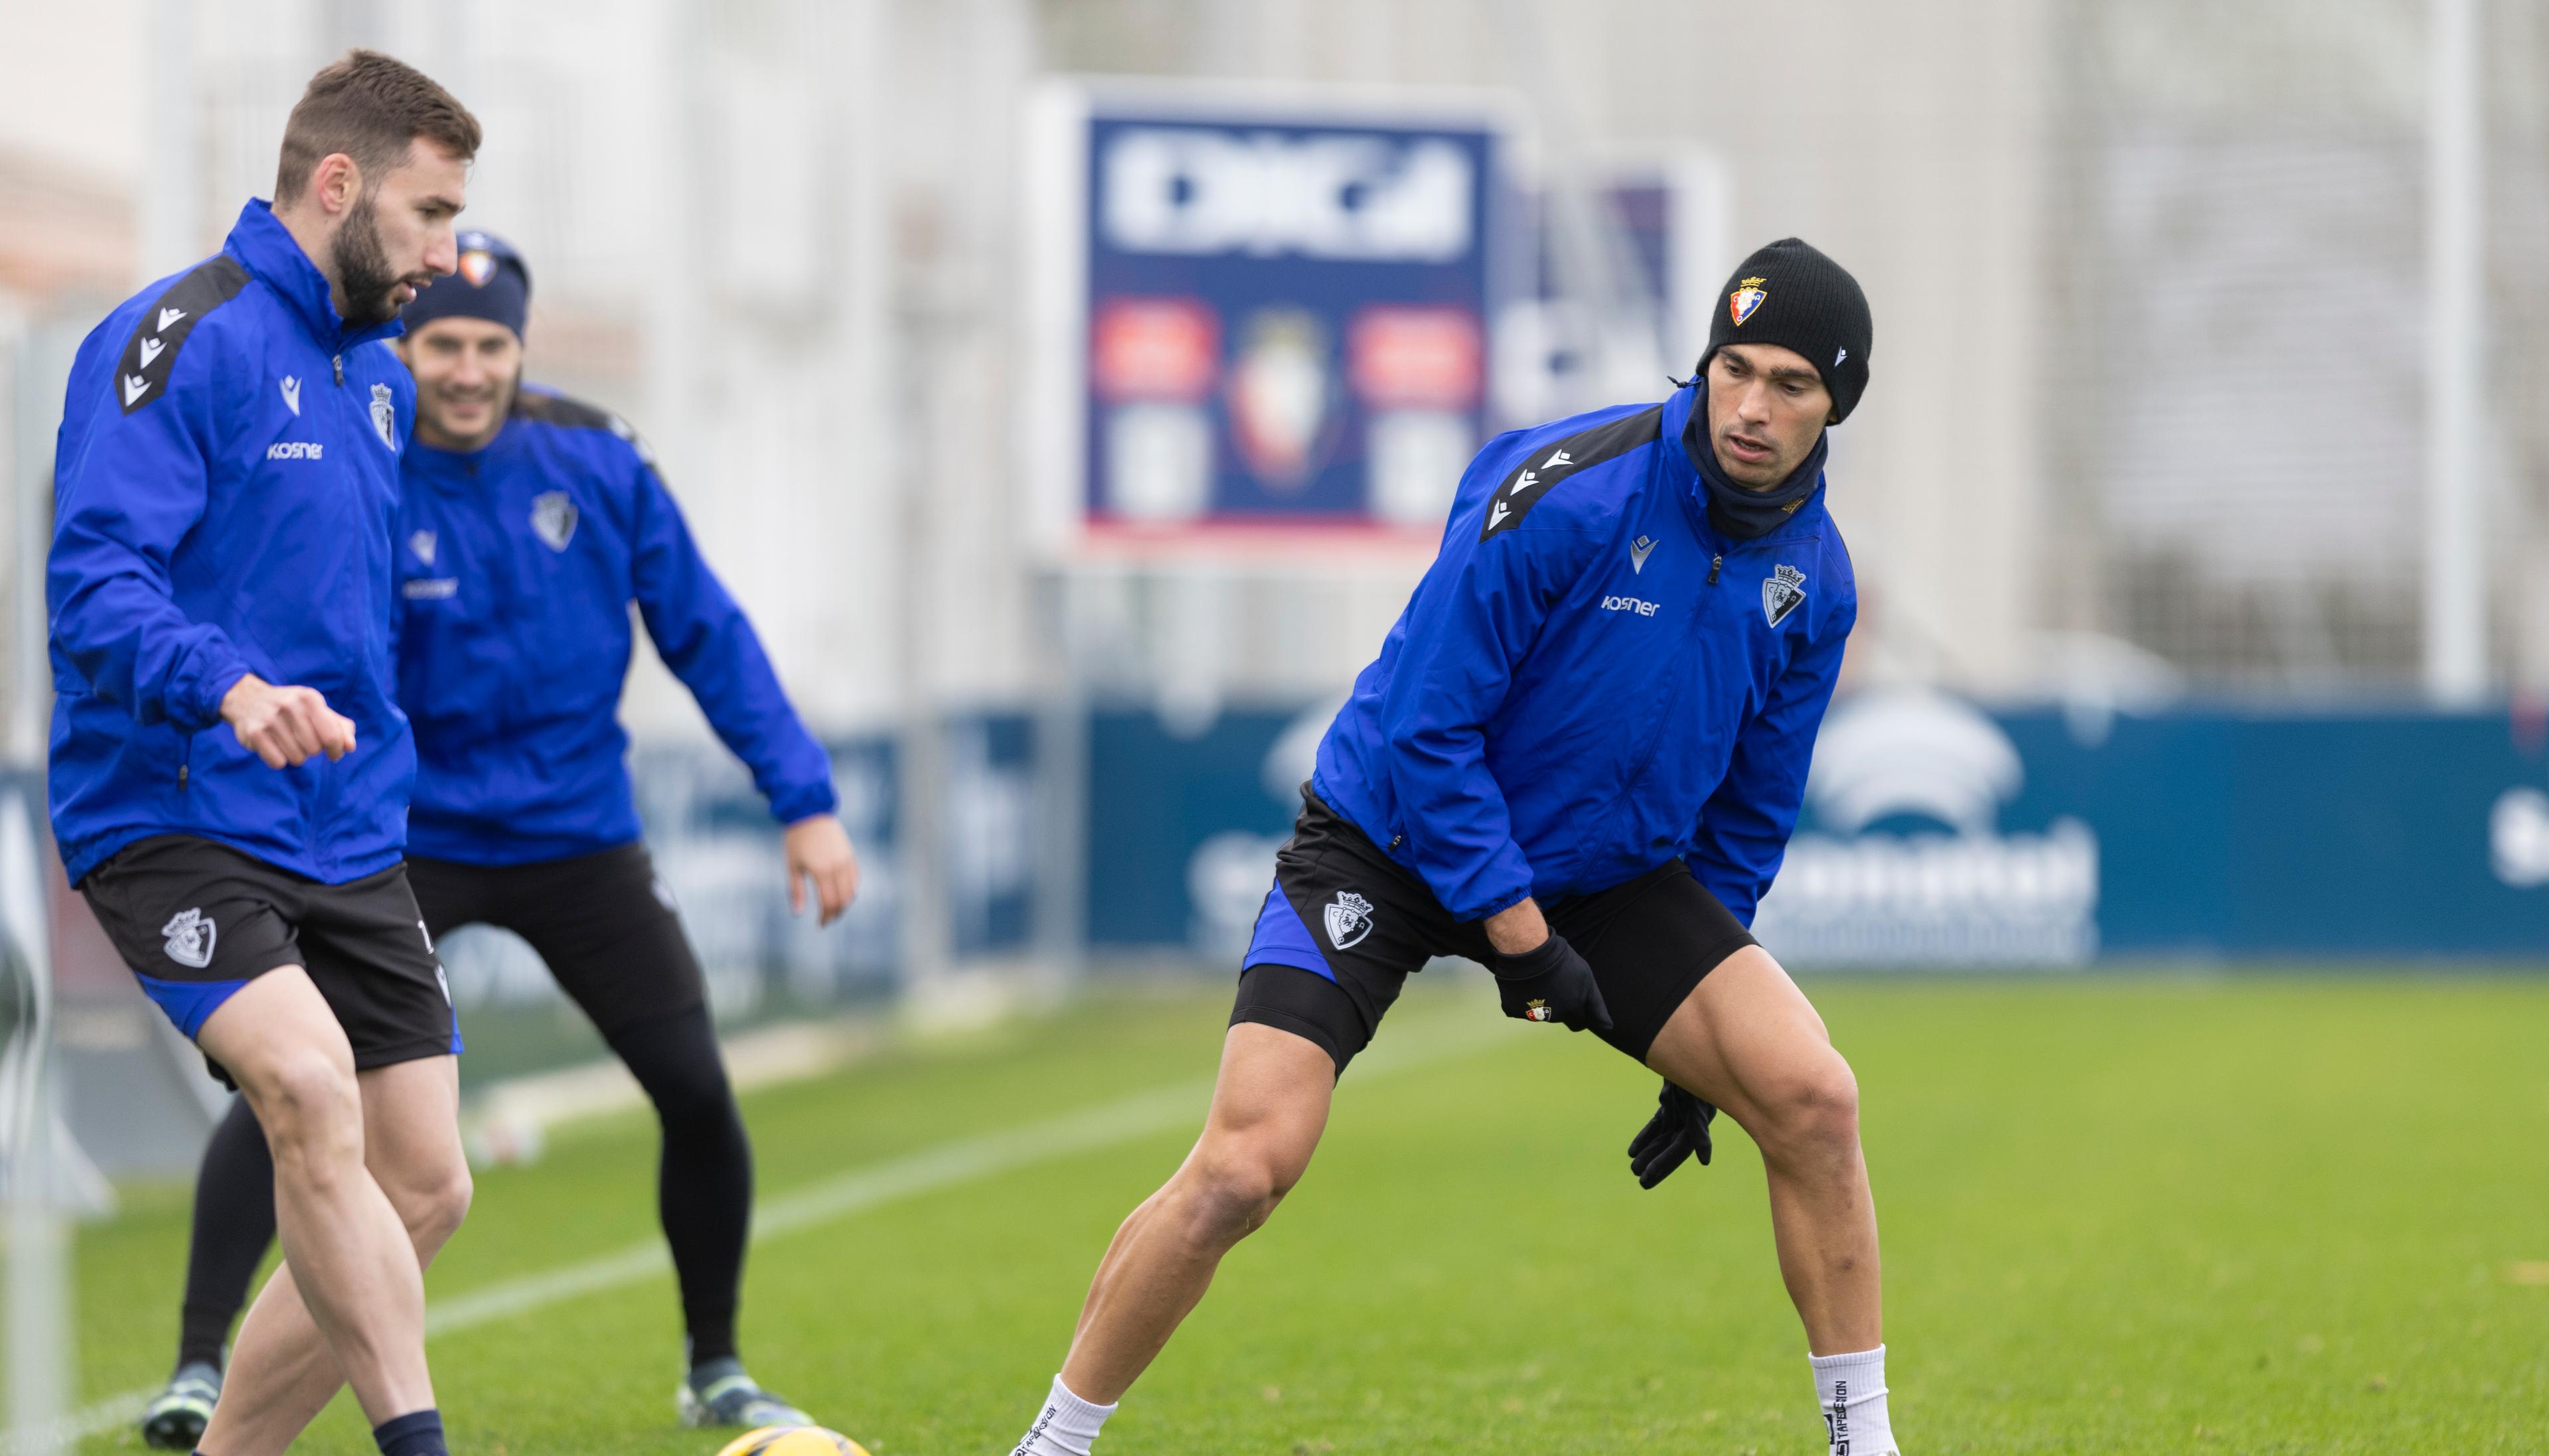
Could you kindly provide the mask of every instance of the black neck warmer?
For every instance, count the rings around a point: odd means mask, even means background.
[[[1686,453],[1703,481],[1710,523],[1723,534],[1738,540],[1754,540],[1785,524],[1820,486],[1830,442],[1829,429],[1820,433],[1812,450],[1792,475],[1775,488],[1758,492],[1739,487],[1723,476],[1706,426],[1707,394],[1705,385],[1698,386],[1683,436]]]

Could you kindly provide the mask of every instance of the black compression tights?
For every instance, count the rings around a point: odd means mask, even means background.
[[[659,1213],[677,1271],[694,1365],[735,1355],[734,1320],[753,1191],[750,1147],[705,1009],[619,1028],[608,1040],[653,1102],[664,1134],[658,1181]],[[261,1130],[242,1097],[212,1136],[199,1173],[178,1361],[221,1364],[223,1346],[275,1231],[271,1158]]]

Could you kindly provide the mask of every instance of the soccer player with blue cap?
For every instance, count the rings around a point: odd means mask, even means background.
[[[1825,501],[1828,432],[1856,407],[1867,380],[1871,312],[1855,280],[1819,250],[1791,237],[1757,249],[1728,281],[1697,375],[1660,404],[1621,406],[1505,434],[1487,444],[1460,483],[1438,556],[1326,734],[1242,966],[1215,1093],[1198,1143],[1171,1179],[1125,1220],[1099,1264],[1065,1361],[1013,1456],[1088,1456],[1103,1422],[1204,1294],[1221,1257],[1267,1221],[1303,1174],[1325,1128],[1338,1078],[1372,1039],[1408,976],[1443,956],[1488,966],[1508,1016],[1587,1032],[1663,1076],[1656,1112],[1629,1146],[1630,1171],[1651,1189],[1689,1158],[1709,1161],[1711,1119],[1723,1107],[1762,1150],[1780,1269],[1801,1320],[1832,1456],[1894,1456],[1884,1373],[1876,1222],[1858,1138],[1856,1082],[1811,1004],[1747,929],[1800,812],[1811,750],[1858,609],[1851,562]]]
[[[646,450],[618,417],[520,380],[531,277],[520,255],[494,234],[470,229],[457,235],[457,269],[407,305],[402,351],[417,381],[417,432],[402,469],[404,496],[395,530],[397,696],[415,733],[419,770],[408,833],[408,871],[425,927],[435,937],[472,922],[507,928],[527,940],[653,1100],[664,1135],[657,1195],[687,1320],[688,1357],[675,1405],[686,1424],[728,1426],[812,1423],[744,1373],[733,1330],[753,1194],[750,1145],[714,1040],[700,965],[641,840],[616,713],[633,644],[627,606],[634,601],[663,661],[692,691],[717,734],[746,765],[781,823],[792,903],[802,910],[807,885],[828,925],[856,895],[858,865],[836,810],[828,757],[798,719],[751,625],[705,561]],[[244,1103],[217,1131],[200,1173],[177,1379],[170,1389],[219,1387],[221,1340],[274,1229],[263,1138]]]

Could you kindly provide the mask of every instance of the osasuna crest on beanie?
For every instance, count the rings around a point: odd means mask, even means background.
[[[1713,318],[1707,350],[1697,366],[1703,376],[1716,351],[1730,344],[1760,343],[1787,347],[1814,363],[1833,399],[1835,420],[1847,418],[1866,386],[1872,324],[1866,297],[1855,279],[1828,255],[1793,236],[1766,245],[1749,255],[1726,283],[1723,306]]]
[[[421,290],[401,315],[411,332],[436,319],[451,317],[470,317],[497,322],[521,337],[524,333],[530,286],[526,265],[518,251],[498,236],[472,228],[457,233],[457,271]]]

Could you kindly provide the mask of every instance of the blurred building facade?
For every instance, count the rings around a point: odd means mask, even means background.
[[[1546,170],[1630,144],[1706,145],[1728,169],[1737,248],[1795,232],[1853,267],[1876,306],[1874,388],[1835,447],[1836,501],[1867,598],[1859,673],[2010,696],[2079,678],[2303,694],[2408,691],[2416,681],[2421,552],[2424,0],[1941,0],[1917,7],[1838,0],[1764,8],[1704,0],[104,0],[14,14],[0,71],[0,324],[13,545],[43,533],[59,376],[80,333],[123,293],[213,248],[241,199],[270,191],[276,136],[308,72],[350,44],[393,49],[449,83],[488,124],[468,217],[522,246],[536,277],[532,374],[623,411],[653,442],[712,558],[758,620],[795,694],[826,730],[868,730],[914,708],[1036,699],[1066,686],[1215,702],[1335,691],[1372,652],[1422,562],[1056,571],[1022,525],[1021,332],[1021,96],[1038,74],[1068,72],[1492,89],[1514,98]],[[2549,21],[2520,0],[2491,0],[2486,25],[2491,671],[2502,686],[2549,687],[2549,428],[2527,408],[2549,375]],[[704,733],[679,689],[649,662],[631,690],[631,726],[659,736]],[[12,660],[13,751],[39,752],[43,663]],[[42,592],[18,565],[9,599],[23,624]]]

